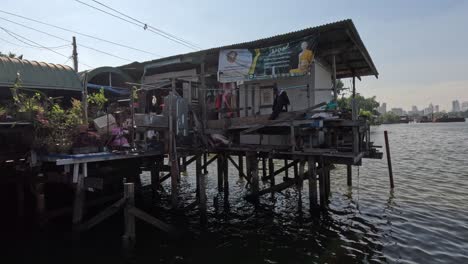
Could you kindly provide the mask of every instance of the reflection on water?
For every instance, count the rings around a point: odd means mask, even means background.
[[[229,197],[217,192],[216,168],[211,166],[207,180],[208,212],[209,218],[206,230],[200,229],[197,209],[179,214],[171,214],[157,207],[148,207],[151,213],[187,231],[183,239],[172,241],[153,228],[138,221],[136,248],[125,261],[143,263],[153,262],[172,263],[358,263],[364,262],[439,263],[468,263],[468,125],[464,123],[443,124],[406,124],[381,126],[373,129],[372,136],[378,145],[383,145],[383,130],[389,130],[396,190],[390,191],[386,160],[365,160],[361,169],[353,168],[353,188],[346,186],[346,168],[340,165],[331,173],[332,191],[329,211],[318,216],[310,214],[307,188],[301,191],[291,188],[275,195],[265,195],[257,207],[241,198],[247,193],[246,181],[239,179],[234,167],[230,167],[230,190]],[[61,253],[67,257],[71,250],[79,251],[72,260],[79,262],[91,259],[117,263],[125,262],[121,250],[122,216],[117,214],[113,219],[85,234],[81,241]],[[181,201],[186,206],[195,200],[194,168],[190,165],[188,176],[182,176],[181,189]],[[52,247],[69,247],[62,236],[52,236],[47,245],[42,245],[40,254],[53,252]],[[170,204],[170,197],[162,197],[161,204]],[[168,181],[164,186],[168,193],[171,185]],[[268,183],[262,183],[261,188],[268,187]]]

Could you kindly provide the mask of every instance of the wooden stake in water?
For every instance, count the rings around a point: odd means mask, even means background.
[[[392,167],[390,151],[389,143],[388,139],[388,135],[387,131],[384,131],[385,145],[386,149],[386,153],[388,166],[390,182],[390,185],[392,189],[394,188],[394,184],[393,177]]]

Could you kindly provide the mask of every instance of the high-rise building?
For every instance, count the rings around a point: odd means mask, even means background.
[[[418,110],[417,106],[413,105],[412,108],[411,112],[416,113],[418,112]]]
[[[454,100],[453,102],[452,100],[452,112],[457,112],[461,111],[460,104],[458,100]]]
[[[440,105],[435,105],[434,108],[434,113],[436,113],[440,112],[439,109],[440,111],[439,106]]]
[[[399,116],[405,115],[404,114],[404,112],[402,108],[391,108],[391,109],[390,113],[391,112]]]
[[[464,101],[466,102],[462,102],[461,109],[463,111],[468,111],[468,101]]]
[[[382,103],[377,109],[377,111],[381,114],[386,114],[387,112],[387,105],[386,103]]]

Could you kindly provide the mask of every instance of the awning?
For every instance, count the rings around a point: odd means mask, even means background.
[[[14,58],[0,57],[0,87],[7,87],[9,88],[13,86],[19,73],[23,88],[38,89],[66,90],[73,91],[82,91],[82,85],[77,73],[73,69],[68,66],[34,61],[22,60]]]

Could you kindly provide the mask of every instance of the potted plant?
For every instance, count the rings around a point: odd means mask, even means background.
[[[21,81],[18,74],[18,76],[13,87],[10,89],[12,94],[14,104],[16,112],[16,119],[19,120],[29,121],[33,121],[36,115],[44,111],[42,99],[42,94],[37,91],[28,90],[29,94],[24,92],[25,88],[24,90],[22,87]],[[31,97],[30,93],[34,93]]]
[[[88,95],[87,99],[88,105],[88,112],[90,116],[96,118],[105,114],[104,112],[103,114],[104,107],[108,100],[105,95],[104,90],[102,87],[99,91],[100,92],[93,93]]]
[[[36,119],[37,123],[35,142],[35,146],[44,149],[50,153],[69,153],[73,145],[75,138],[79,133],[82,122],[82,114],[81,101],[72,98],[72,108],[65,110],[58,104],[54,104],[46,111],[37,115]]]

